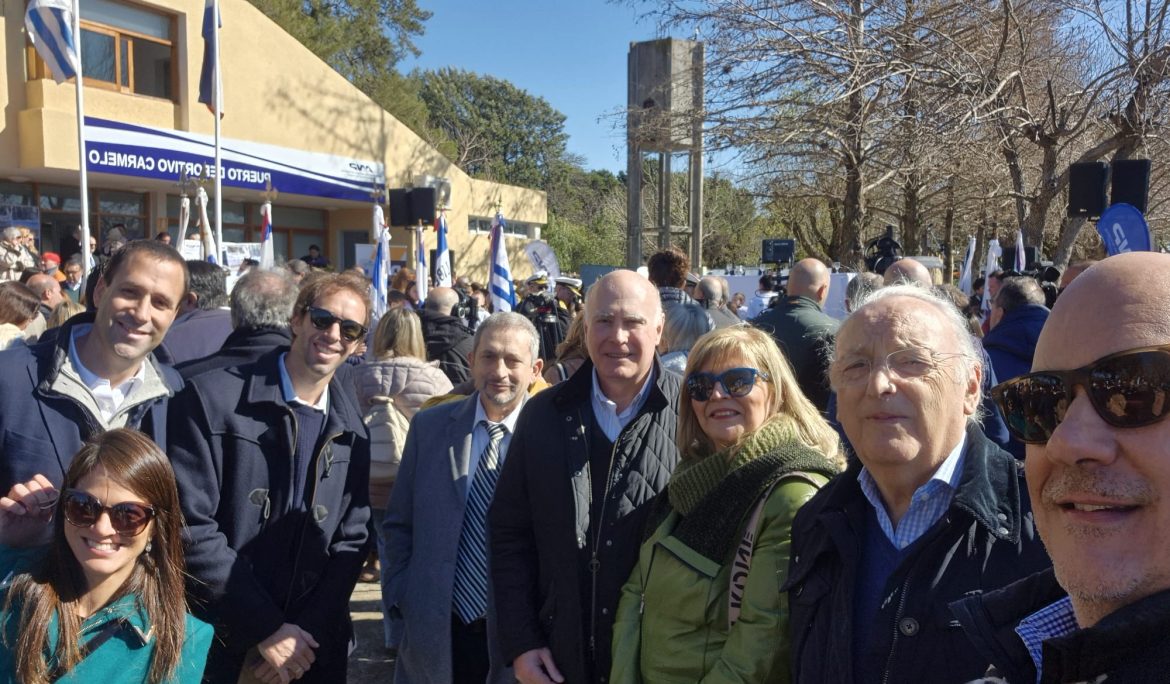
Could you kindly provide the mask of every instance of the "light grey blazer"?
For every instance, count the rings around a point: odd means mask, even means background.
[[[469,398],[425,409],[414,416],[406,440],[404,454],[383,523],[388,540],[386,555],[390,564],[382,590],[383,601],[391,621],[391,643],[399,648],[394,679],[395,684],[449,684],[452,680],[451,626],[454,578],[466,499],[473,425],[479,393],[473,393]],[[489,580],[487,619],[491,671],[486,684],[515,682],[510,662],[503,664],[496,635],[496,611]]]

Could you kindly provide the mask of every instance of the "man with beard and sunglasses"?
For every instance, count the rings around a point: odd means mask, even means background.
[[[370,442],[351,386],[335,374],[364,338],[369,320],[368,284],[351,275],[329,273],[302,289],[292,310],[290,347],[280,347],[247,365],[212,370],[190,377],[186,389],[177,396],[168,421],[169,455],[174,466],[190,538],[187,557],[193,611],[216,627],[217,640],[209,655],[204,681],[234,684],[243,672],[262,681],[344,682],[352,631],[347,603],[368,551],[368,489]]]
[[[1170,423],[1165,418],[1170,406],[1170,255],[1138,251],[1111,257],[1086,269],[1058,300],[1038,341],[1032,372],[1000,385],[994,392],[1014,435],[1027,444],[1026,470],[1037,526],[1054,567],[999,591],[958,601],[952,608],[979,651],[994,667],[985,681],[1019,683],[1075,681],[1121,683],[1166,681],[1170,658]]]

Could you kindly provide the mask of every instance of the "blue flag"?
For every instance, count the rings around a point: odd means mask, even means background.
[[[489,282],[490,299],[493,312],[505,312],[512,311],[516,304],[515,288],[511,277],[509,261],[504,240],[503,230],[506,224],[501,213],[497,212],[492,223],[490,235],[491,247],[491,268]]]
[[[75,76],[80,68],[80,61],[72,25],[73,16],[71,3],[67,0],[32,0],[27,9],[25,17],[25,24],[30,40],[58,84]]]
[[[202,29],[202,34],[205,44],[201,71],[200,76],[198,101],[205,104],[212,113],[216,113],[216,86],[218,66],[216,62],[216,43],[217,27],[214,22],[215,12],[215,0],[206,0]],[[222,17],[219,16],[218,27],[222,27]]]
[[[435,265],[435,284],[439,287],[452,287],[453,283],[452,276],[452,269],[450,261],[450,254],[447,242],[447,227],[444,212],[440,212],[435,224],[438,235],[437,242]]]

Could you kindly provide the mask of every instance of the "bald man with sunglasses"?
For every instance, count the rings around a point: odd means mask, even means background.
[[[249,365],[209,370],[189,378],[168,423],[169,455],[174,465],[190,539],[187,553],[188,589],[195,613],[215,626],[217,639],[209,655],[204,681],[235,684],[242,673],[263,682],[344,682],[352,631],[347,603],[368,550],[368,487],[370,443],[350,382],[337,372],[365,336],[369,322],[368,283],[356,276],[329,274],[302,289],[292,310],[290,347],[278,347]]]
[[[1054,566],[1002,590],[960,601],[952,607],[980,653],[994,666],[988,681],[1018,683],[1082,681],[1118,683],[1167,681],[1170,671],[1170,421],[1164,420],[1170,411],[1170,255],[1142,252],[1113,256],[1088,268],[1060,297],[1039,339],[1031,372],[1001,385],[994,392],[1014,435],[1027,444],[1026,473],[1038,530]]]

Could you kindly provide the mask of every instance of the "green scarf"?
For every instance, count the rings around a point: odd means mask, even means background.
[[[699,459],[679,461],[668,483],[668,495],[671,506],[683,516],[688,515],[702,499],[714,489],[729,473],[795,439],[795,434],[785,420],[774,420],[766,423],[750,435],[740,444],[717,451]]]

